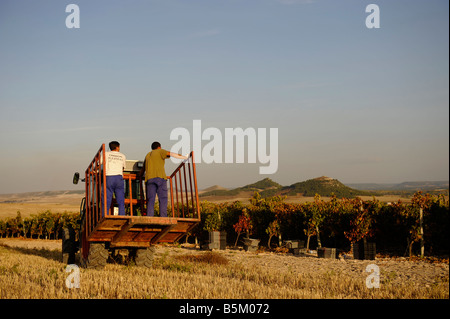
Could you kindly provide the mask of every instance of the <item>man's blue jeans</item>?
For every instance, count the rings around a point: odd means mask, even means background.
[[[167,182],[165,179],[156,177],[158,178],[152,178],[147,180],[146,184],[147,200],[148,200],[147,205],[147,216],[154,216],[154,206],[155,202],[156,194],[158,195],[159,203],[159,207],[160,217],[167,217],[168,194],[167,193]]]
[[[118,204],[119,211],[119,215],[125,216],[124,192],[124,183],[122,175],[115,175],[113,176],[106,176],[106,180],[107,202],[107,211],[109,211],[112,201],[113,193],[115,194],[116,200]],[[102,193],[102,199],[103,197],[103,191]],[[103,216],[103,209],[102,214]]]

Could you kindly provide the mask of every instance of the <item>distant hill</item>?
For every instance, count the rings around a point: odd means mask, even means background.
[[[212,186],[202,190],[202,192],[207,192],[221,190],[229,190],[226,188],[218,185],[214,185]]]
[[[61,197],[66,196],[82,196],[85,192],[84,188],[83,190],[75,190],[55,191],[51,191],[29,192],[22,193],[6,194],[0,194],[0,202],[6,202],[4,203],[13,202],[25,202],[43,198]]]
[[[277,189],[282,188],[282,185],[279,184],[273,181],[269,178],[265,178],[265,179],[259,181],[252,184],[247,185],[240,188],[238,189],[245,190],[260,190],[273,189]]]
[[[328,197],[334,194],[338,197],[353,197],[358,196],[371,195],[368,192],[351,188],[345,185],[336,179],[333,179],[329,177],[324,176],[309,180],[302,182],[296,183],[284,188],[283,189],[286,195],[294,195],[301,194],[305,196],[311,197],[317,194]]]
[[[280,195],[294,196],[298,194],[305,196],[313,196],[317,194],[328,197],[334,194],[339,197],[352,197],[361,195],[370,195],[369,193],[364,191],[353,189],[343,184],[337,180],[323,176],[321,177],[293,184],[289,186],[283,186],[273,181],[269,177],[252,184],[230,190],[214,190],[203,193],[199,196],[234,196],[246,191],[258,191],[262,197],[266,197]]]
[[[0,194],[0,220],[4,220],[7,218],[15,218],[17,215],[19,211],[23,219],[46,211],[50,211],[53,213],[64,213],[62,212],[76,213],[80,213],[80,205],[81,201],[84,196],[84,190],[69,190],[65,191],[41,191],[18,193]]]
[[[448,189],[449,187],[449,181],[437,181],[433,182],[406,182],[398,184],[394,187],[394,189],[405,190],[439,190]]]
[[[449,181],[431,182],[406,182],[398,184],[378,184],[374,183],[356,184],[351,184],[345,185],[339,180],[324,176],[292,184],[289,186],[283,186],[269,178],[266,178],[257,182],[233,189],[228,190],[216,185],[205,190],[200,195],[201,197],[212,196],[236,196],[242,193],[255,192],[259,192],[262,197],[267,197],[279,195],[295,196],[300,195],[307,197],[312,197],[316,194],[326,197],[330,197],[334,194],[339,198],[343,197],[350,198],[358,196],[380,196],[388,194],[393,194],[409,196],[419,190],[434,192],[438,192],[442,190],[448,190],[449,186]]]
[[[347,184],[347,186],[360,190],[383,190],[412,191],[416,191],[420,190],[425,191],[435,191],[449,189],[449,181],[417,181],[413,182],[405,182],[397,184],[393,183],[389,184],[365,183],[361,183]]]
[[[199,195],[202,197],[207,196],[233,196],[237,195],[242,192],[251,191],[256,191],[260,192],[262,196],[269,196],[266,194],[272,190],[276,191],[281,190],[282,187],[283,186],[273,181],[269,178],[264,179],[256,182],[252,184],[245,185],[245,186],[229,190],[225,189],[214,189],[210,191],[207,191]]]

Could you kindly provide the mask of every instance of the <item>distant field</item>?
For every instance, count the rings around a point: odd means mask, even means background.
[[[20,211],[22,218],[28,217],[32,214],[36,215],[42,212],[49,210],[54,213],[63,212],[65,211],[70,212],[79,212],[79,204],[75,205],[55,203],[0,203],[0,219],[11,217],[16,217],[18,211]]]
[[[79,212],[80,203],[84,194],[71,192],[43,192],[39,193],[28,193],[20,194],[0,195],[0,219],[8,217],[15,217],[19,210],[23,218],[35,214],[49,210],[55,213],[60,212]],[[233,196],[211,196],[201,197],[199,201],[208,201],[214,203],[218,203],[240,201],[246,205],[253,194],[252,190]],[[383,202],[394,202],[400,199],[403,202],[410,202],[410,198],[396,195],[385,195],[376,197],[379,200]],[[302,203],[314,200],[313,197],[295,196],[289,196],[284,201],[288,203]],[[369,196],[360,196],[364,200],[369,200],[374,197]],[[330,200],[326,197],[321,197],[325,200]]]
[[[0,195],[0,219],[8,217],[15,217],[19,210],[23,218],[30,216],[32,214],[37,214],[49,210],[55,213],[67,211],[68,212],[79,212],[80,203],[83,196],[83,194],[74,192],[37,192],[35,193],[12,194]]]

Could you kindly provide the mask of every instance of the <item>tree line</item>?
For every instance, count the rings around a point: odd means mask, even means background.
[[[76,227],[80,216],[79,213],[64,212],[62,213],[54,213],[48,210],[29,217],[23,218],[18,210],[16,217],[9,217],[3,220],[0,220],[0,238],[8,237],[12,238],[17,237],[40,239],[60,239],[61,235],[62,229],[70,225],[75,228]]]
[[[358,197],[349,199],[332,196],[330,200],[325,201],[317,194],[313,201],[304,203],[285,203],[286,197],[278,196],[262,198],[256,191],[247,204],[237,201],[229,203],[213,203],[206,201],[200,202],[201,222],[188,234],[204,241],[208,240],[208,231],[226,231],[228,245],[236,245],[242,242],[243,236],[261,239],[261,245],[273,246],[287,240],[304,240],[308,248],[327,247],[349,250],[352,244],[363,239],[375,242],[378,252],[383,251],[399,255],[411,255],[423,247],[427,255],[448,254],[449,248],[448,236],[449,230],[449,201],[442,195],[433,195],[416,192],[409,202],[383,203],[376,199],[364,200]],[[59,213],[46,211],[23,219],[19,211],[16,217],[10,217],[0,221],[0,237],[20,237],[42,239],[61,239],[61,229],[69,225],[78,229],[80,214],[67,212]]]
[[[282,244],[283,240],[304,240],[308,248],[323,247],[331,247],[349,251],[353,243],[365,239],[376,243],[377,250],[398,255],[411,255],[419,251],[421,246],[425,246],[425,253],[429,255],[438,254],[448,254],[449,248],[448,238],[449,228],[449,201],[442,195],[430,195],[419,191],[415,193],[409,202],[383,203],[376,199],[366,200],[359,198],[338,198],[333,195],[330,200],[326,201],[316,194],[313,201],[304,203],[285,203],[286,197],[278,196],[263,198],[256,192],[247,205],[239,202],[217,204],[204,201],[201,205],[202,221],[191,234],[205,240],[209,231],[227,231],[227,243],[232,244],[239,242],[241,234],[259,239],[262,245]]]

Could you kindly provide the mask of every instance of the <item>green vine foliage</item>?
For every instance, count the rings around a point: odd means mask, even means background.
[[[216,211],[207,215],[204,225],[204,230],[208,231],[209,232],[216,231],[220,231],[221,229],[221,225],[220,212]]]
[[[377,251],[393,252],[402,256],[407,248],[418,252],[421,239],[419,213],[422,209],[423,240],[426,254],[448,254],[449,248],[448,236],[449,230],[449,201],[441,195],[429,195],[418,191],[408,203],[399,200],[390,204],[373,199],[369,200],[341,198],[334,196],[324,199],[317,195],[312,202],[300,203],[285,203],[285,197],[278,196],[263,198],[256,192],[247,203],[236,201],[229,203],[213,203],[205,201],[200,203],[201,221],[188,235],[206,239],[209,231],[226,231],[229,244],[237,242],[238,234],[249,232],[253,238],[260,239],[262,245],[267,245],[270,237],[281,236],[282,240],[306,240],[309,236],[313,247],[318,244],[317,231],[318,229],[322,247],[334,247],[345,250],[350,249],[351,243],[363,238],[376,242]],[[56,213],[46,211],[24,218],[19,211],[16,216],[0,220],[0,238],[11,237],[20,237],[46,239],[60,239],[62,228],[68,225],[78,228],[79,214],[70,212]]]
[[[72,213],[68,212],[58,213],[53,213],[49,210],[24,218],[23,219],[19,210],[15,218],[10,217],[0,221],[0,237],[20,237],[40,239],[60,239],[62,229],[65,227],[70,226],[74,228],[78,228],[79,213]]]

